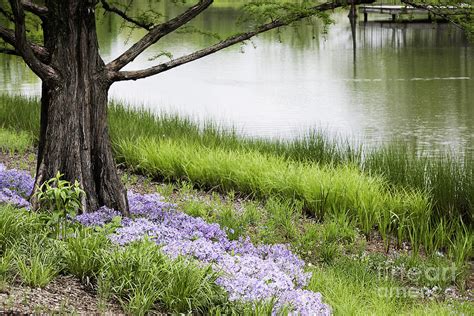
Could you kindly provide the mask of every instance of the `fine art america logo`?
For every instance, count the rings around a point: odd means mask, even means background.
[[[378,287],[377,292],[380,297],[397,297],[420,298],[425,298],[436,297],[442,294],[442,289],[434,284],[450,284],[455,282],[458,271],[455,265],[448,267],[439,267],[413,268],[407,269],[403,267],[381,267],[377,269],[378,276],[386,281],[397,280],[404,284],[414,285],[421,284],[425,284],[423,287],[415,286],[398,286]],[[431,287],[426,286],[426,284],[430,284],[435,285]]]

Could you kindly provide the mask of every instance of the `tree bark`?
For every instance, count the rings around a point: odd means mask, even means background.
[[[79,180],[87,196],[82,199],[83,212],[91,212],[104,205],[128,214],[128,204],[125,189],[118,176],[107,128],[107,110],[108,92],[111,82],[108,78],[105,65],[99,54],[95,22],[94,1],[75,0],[63,1],[47,0],[49,18],[44,21],[44,43],[50,54],[50,64],[59,74],[60,79],[56,81],[43,81],[41,105],[41,124],[37,166],[36,184],[39,185],[55,175],[58,171],[64,174],[64,178],[69,181]],[[32,200],[34,207],[37,202]]]

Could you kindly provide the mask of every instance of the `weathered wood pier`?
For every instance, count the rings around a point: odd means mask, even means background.
[[[364,22],[367,22],[369,14],[382,14],[391,15],[393,21],[395,21],[399,16],[403,15],[407,15],[411,16],[416,15],[423,15],[427,14],[429,20],[433,19],[433,14],[440,16],[447,16],[453,14],[459,14],[466,10],[470,10],[471,6],[466,4],[462,8],[453,6],[439,6],[433,7],[428,5],[423,7],[419,6],[412,6],[408,4],[371,4],[369,5],[359,5],[358,11],[364,15]]]
[[[368,18],[368,14],[387,14],[392,16],[392,20],[396,20],[397,17],[401,15],[427,14],[428,14],[428,19],[431,20],[431,13],[424,9],[416,8],[411,6],[405,5],[387,5],[382,4],[378,5],[363,5],[359,6],[359,12],[364,14],[364,22],[367,22]]]

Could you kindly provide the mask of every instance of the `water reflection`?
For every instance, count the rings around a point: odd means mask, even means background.
[[[460,31],[446,24],[373,22],[363,23],[361,19],[351,25],[345,10],[334,14],[335,23],[324,36],[319,23],[301,23],[294,27],[261,35],[246,46],[238,46],[143,81],[114,84],[111,91],[112,97],[157,110],[176,111],[202,119],[213,119],[225,124],[234,125],[244,134],[270,137],[294,137],[312,127],[321,127],[337,135],[353,137],[368,142],[379,142],[396,137],[412,143],[420,148],[449,145],[474,151],[474,63],[474,53]],[[117,56],[143,34],[126,28],[118,17],[107,15],[98,22],[102,53],[107,61]],[[39,93],[39,84],[36,78],[13,57],[0,57],[0,90],[18,93]],[[148,60],[162,50],[171,51],[176,57],[213,43],[213,38],[196,34],[183,34],[166,38],[128,68],[142,68],[153,64]],[[214,7],[195,21],[195,26],[225,35],[234,34],[238,12],[236,5],[230,4]],[[155,5],[169,17],[178,13],[180,9],[165,0]]]

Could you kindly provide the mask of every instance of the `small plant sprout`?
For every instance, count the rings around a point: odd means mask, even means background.
[[[53,228],[57,238],[66,237],[68,218],[72,218],[76,216],[81,208],[81,200],[85,194],[77,180],[72,184],[68,181],[60,179],[63,175],[58,171],[55,177],[42,184],[35,192],[35,196],[39,204],[40,209],[48,212],[46,219],[49,226]]]

